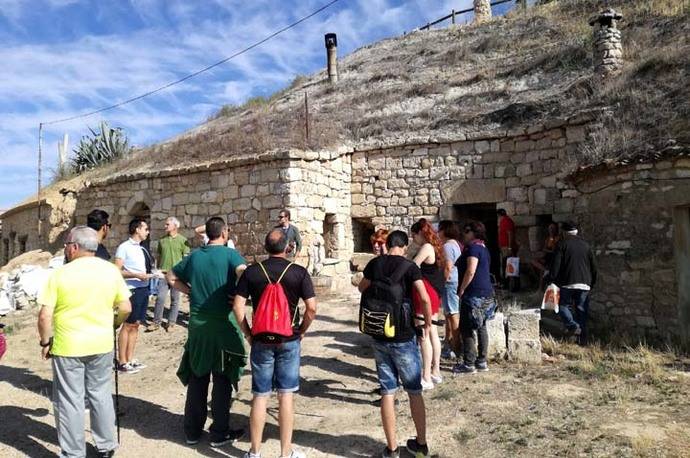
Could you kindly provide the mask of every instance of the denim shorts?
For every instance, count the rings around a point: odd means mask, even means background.
[[[147,311],[149,299],[149,287],[147,286],[133,289],[130,297],[131,311],[125,322],[131,324],[138,323],[142,324],[146,322]]]
[[[404,389],[410,394],[418,394],[422,392],[421,377],[422,367],[420,353],[415,338],[402,342],[394,342],[374,341],[373,347],[377,370],[382,395],[394,394],[398,388],[398,380],[400,380]]]
[[[444,292],[442,300],[443,311],[445,315],[457,314],[459,313],[460,301],[459,297],[457,293],[458,287],[458,282],[445,282]]]
[[[278,344],[273,343],[253,342],[250,356],[252,375],[252,393],[256,396],[269,396],[274,389],[279,393],[291,393],[299,390],[300,351],[301,345],[300,338]]]

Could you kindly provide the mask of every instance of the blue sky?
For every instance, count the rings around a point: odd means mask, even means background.
[[[94,110],[151,90],[222,59],[326,4],[326,0],[0,0],[0,120],[0,209],[6,209],[36,192],[38,124]],[[379,39],[397,35],[471,4],[472,0],[341,0],[327,10],[259,47],[204,74],[145,99],[95,116],[46,127],[44,131],[44,182],[49,179],[57,164],[57,142],[67,132],[70,151],[88,131],[102,120],[123,128],[135,145],[144,146],[163,140],[201,123],[225,104],[238,104],[253,96],[269,94],[289,84],[295,76],[319,71],[325,64],[324,33],[337,32],[340,56]]]

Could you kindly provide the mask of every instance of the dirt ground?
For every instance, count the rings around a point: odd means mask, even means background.
[[[424,394],[427,403],[429,438],[433,457],[479,456],[690,456],[690,365],[687,360],[669,353],[658,353],[645,348],[612,350],[595,346],[585,350],[547,338],[543,348],[553,357],[540,366],[527,367],[507,362],[494,362],[489,373],[453,378],[444,362],[444,383]],[[367,337],[356,330],[357,295],[347,293],[321,302],[318,317],[303,344],[300,395],[296,397],[296,425],[294,443],[312,457],[330,456],[359,457],[379,456],[385,442],[376,401],[376,375]],[[187,330],[182,325],[172,332],[141,333],[137,357],[149,366],[140,373],[120,376],[121,445],[118,455],[128,457],[239,456],[248,449],[247,437],[222,449],[210,449],[206,435],[196,447],[185,446],[182,425],[185,389],[175,376]],[[40,360],[34,314],[25,311],[3,318],[8,335],[9,349],[0,365],[0,457],[30,456],[34,458],[59,454],[51,402],[51,364]],[[248,373],[242,378],[232,409],[233,427],[247,427],[250,401],[250,377]],[[272,400],[262,453],[269,457],[279,456],[276,401]],[[414,434],[406,395],[398,396],[398,439],[401,444]]]

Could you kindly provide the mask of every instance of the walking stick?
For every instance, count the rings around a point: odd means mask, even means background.
[[[115,413],[116,417],[117,437],[118,445],[120,445],[120,431],[119,408],[119,394],[118,373],[117,346],[117,335],[116,328],[113,328],[114,352],[113,364],[115,375]]]

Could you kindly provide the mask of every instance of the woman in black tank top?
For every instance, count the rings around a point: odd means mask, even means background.
[[[420,249],[413,260],[419,266],[431,302],[432,321],[436,321],[438,317],[445,280],[443,270],[445,259],[441,242],[436,232],[426,219],[422,218],[411,227],[413,239]],[[433,388],[435,384],[443,383],[440,371],[440,364],[441,344],[438,334],[437,326],[433,323],[428,337],[420,340],[420,346],[423,366],[422,377],[422,386],[425,390]],[[415,313],[419,316],[421,311],[416,308]]]

